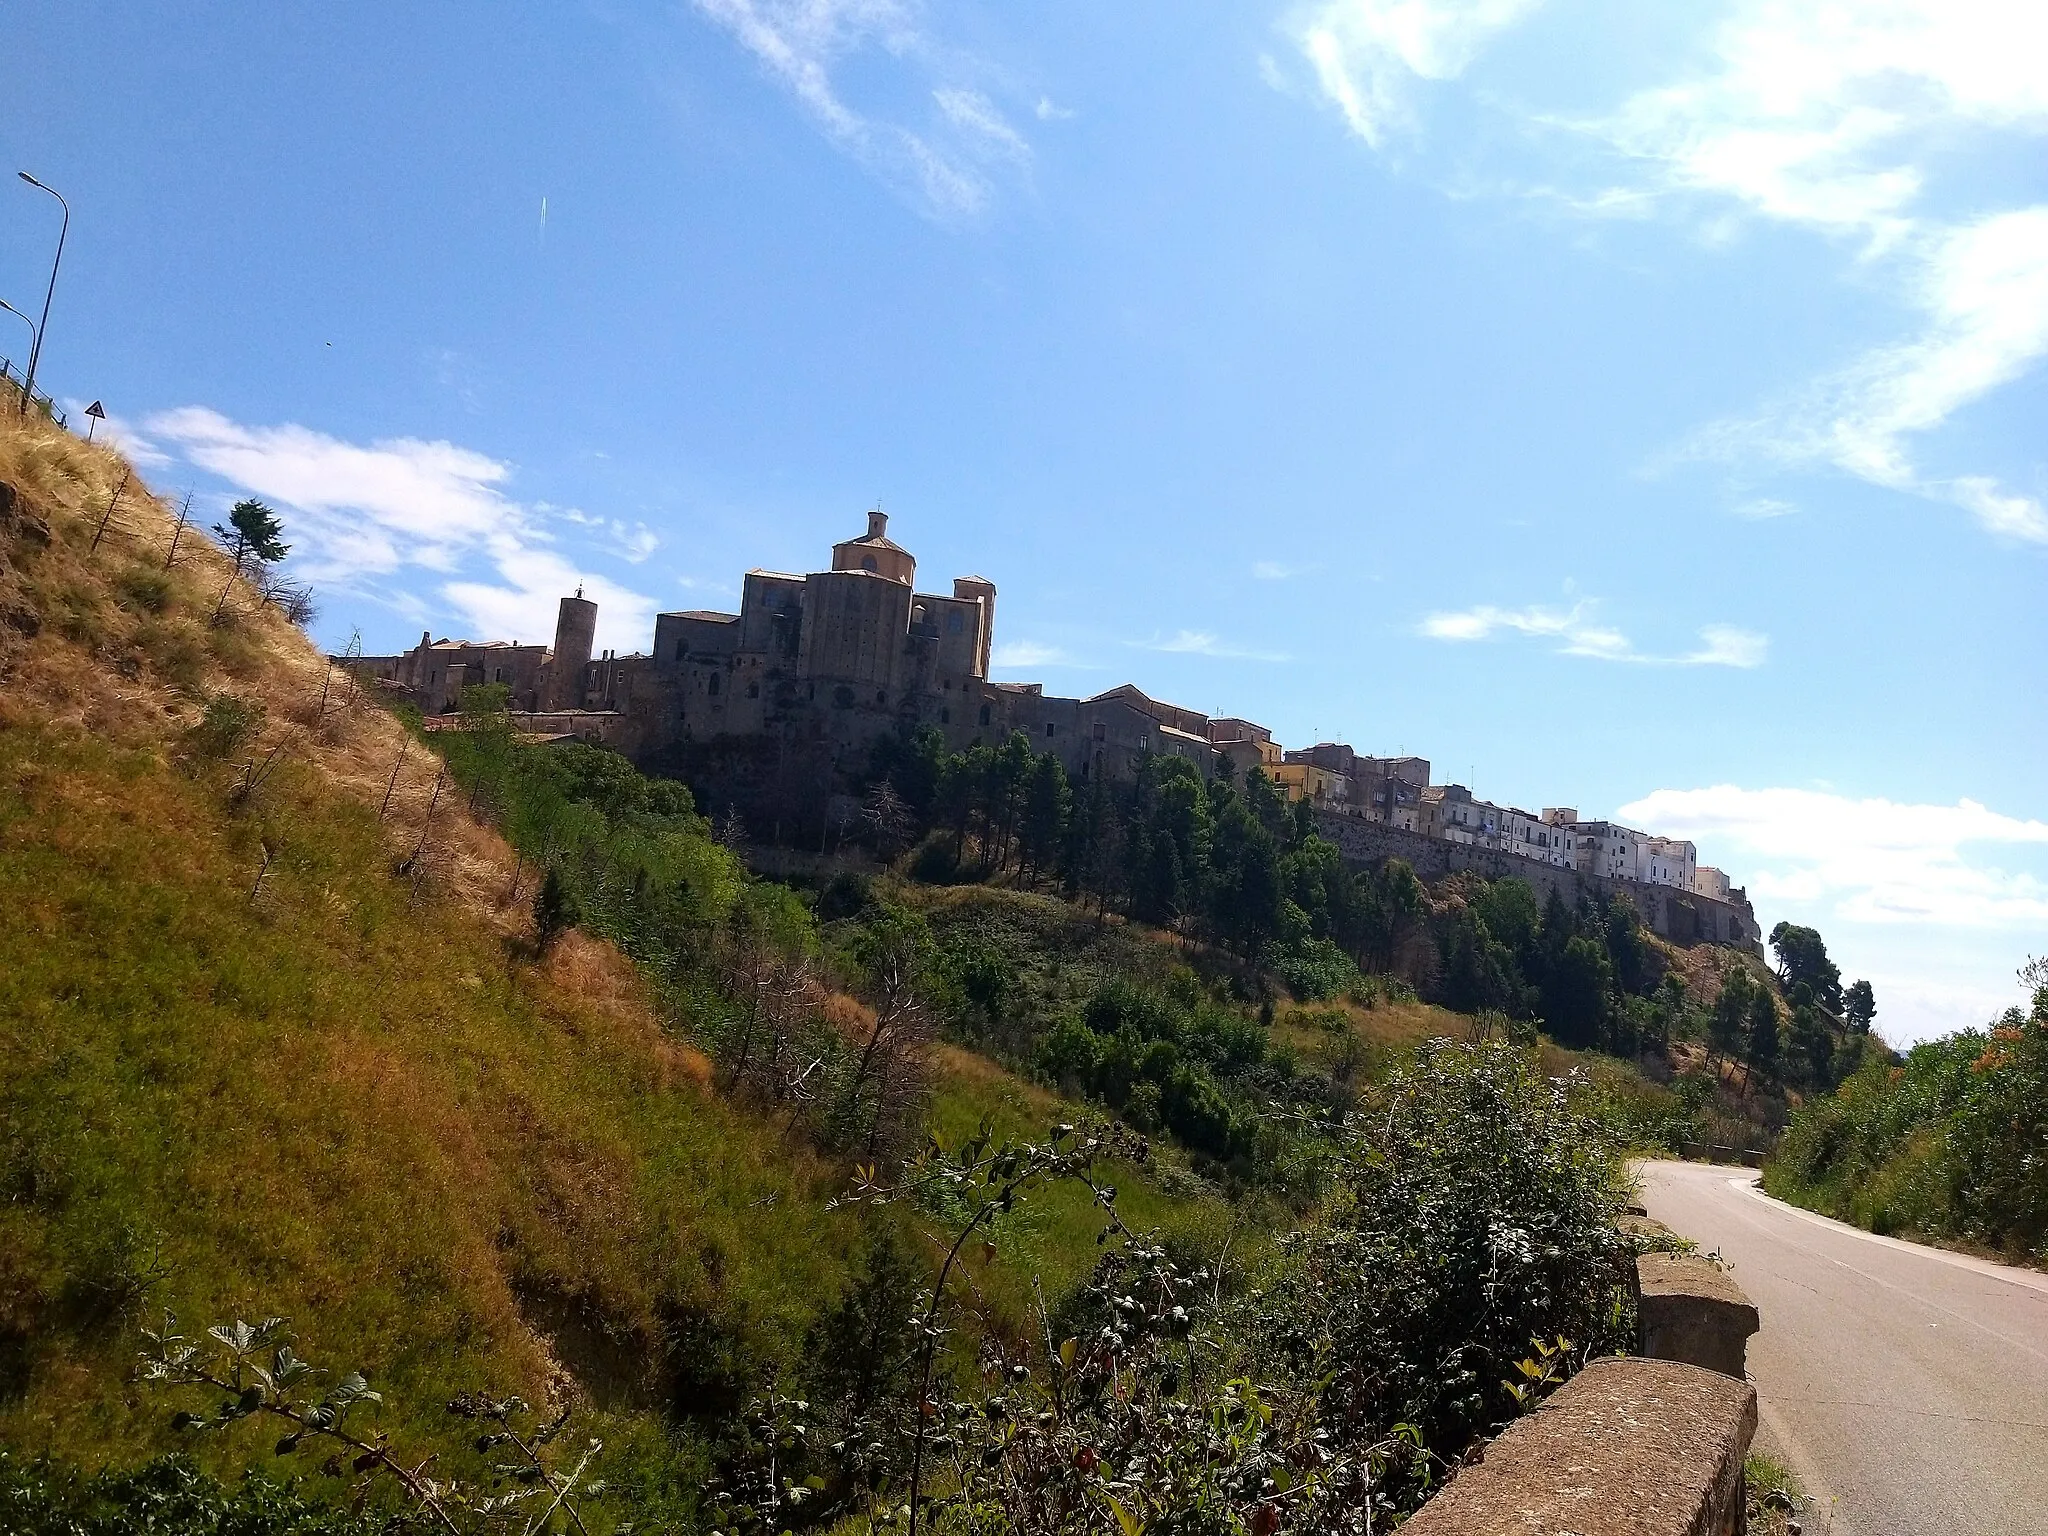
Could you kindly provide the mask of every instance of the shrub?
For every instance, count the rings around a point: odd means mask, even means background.
[[[1623,1199],[1615,1142],[1599,1124],[1572,1107],[1570,1086],[1546,1079],[1528,1054],[1501,1041],[1468,1046],[1439,1041],[1422,1048],[1357,1114],[1337,1173],[1347,1198],[1327,1228],[1292,1240],[1287,1266],[1258,1319],[1267,1346],[1303,1375],[1334,1371],[1324,1413],[1340,1433],[1373,1439],[1394,1423],[1415,1423],[1429,1444],[1450,1455],[1512,1414],[1518,1403],[1506,1384],[1535,1339],[1567,1339],[1575,1362],[1623,1346],[1629,1335],[1629,1252],[1613,1225]]]
[[[114,580],[117,596],[123,606],[135,611],[151,614],[162,614],[169,605],[173,589],[170,579],[166,573],[152,566],[135,565],[129,568]]]
[[[235,754],[260,731],[265,715],[263,705],[223,692],[208,697],[201,720],[187,733],[186,741],[194,754],[202,759],[223,760]]]

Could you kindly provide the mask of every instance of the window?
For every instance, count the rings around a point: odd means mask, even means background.
[[[677,662],[681,662],[684,658],[686,653],[686,642],[680,639],[676,641],[674,658]]]
[[[863,556],[860,568],[864,571],[872,573],[878,570],[877,563],[873,555]]]
[[[947,620],[947,633],[955,635],[961,634],[964,630],[964,616],[957,608],[949,612]]]
[[[939,719],[941,724],[950,724],[950,711],[949,707],[942,706],[939,712]]]
[[[750,699],[757,699],[759,696],[759,684],[756,682],[750,682],[747,688],[747,692],[746,696]]]
[[[1055,731],[1055,725],[1051,722],[1046,722],[1044,734],[1048,737],[1054,736]]]
[[[877,690],[876,699],[876,704],[886,704],[886,690]]]
[[[979,711],[979,725],[988,726],[991,722],[991,710],[989,705],[983,704]]]
[[[708,678],[707,689],[708,694],[714,697],[719,696],[721,689],[721,678],[715,673]]]

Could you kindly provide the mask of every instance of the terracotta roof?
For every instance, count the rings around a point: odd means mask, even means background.
[[[886,550],[908,556],[910,552],[883,535],[865,536],[842,541],[835,545],[835,549],[851,546],[856,546]]]

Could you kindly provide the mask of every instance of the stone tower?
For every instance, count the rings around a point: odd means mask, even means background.
[[[561,599],[550,667],[547,702],[550,709],[570,709],[582,706],[585,671],[592,657],[598,608],[597,603],[584,599],[580,585],[575,596]]]

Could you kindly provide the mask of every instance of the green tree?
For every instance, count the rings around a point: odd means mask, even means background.
[[[1832,1011],[1839,1011],[1842,1003],[1839,968],[1829,959],[1822,936],[1813,928],[1780,921],[1772,931],[1768,942],[1777,957],[1777,970],[1781,984],[1789,994],[1794,987],[1804,984],[1810,989],[1813,997]]]
[[[1739,965],[1731,969],[1724,979],[1709,1018],[1708,1042],[1711,1051],[1724,1059],[1743,1056],[1755,997],[1764,990],[1754,980],[1746,968]]]
[[[1769,1078],[1776,1077],[1780,1067],[1780,1027],[1777,1003],[1766,986],[1754,985],[1748,1001],[1746,1026],[1747,1046],[1746,1059],[1753,1071]]]
[[[562,934],[579,921],[581,914],[580,905],[558,868],[550,867],[535,899],[536,948],[544,954],[553,947]]]
[[[1872,1027],[1876,1011],[1873,988],[1869,980],[1857,980],[1843,992],[1843,1015],[1851,1030],[1858,1034],[1867,1034]]]
[[[1024,791],[1020,830],[1020,844],[1027,873],[1038,874],[1055,862],[1061,850],[1072,807],[1072,793],[1062,762],[1050,752],[1035,759]]]
[[[1574,936],[1567,941],[1546,978],[1542,994],[1544,1014],[1553,1036],[1564,1043],[1579,1047],[1596,1047],[1603,1039],[1611,999],[1613,970],[1604,947],[1588,937]]]
[[[217,601],[213,616],[216,622],[220,619],[235,577],[241,574],[245,561],[252,558],[266,566],[281,561],[289,552],[289,546],[281,541],[282,523],[263,502],[246,498],[231,508],[228,525],[214,524],[214,532],[227,545],[231,558],[231,570]]]

